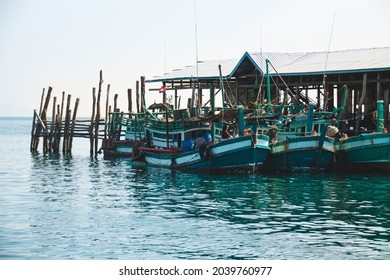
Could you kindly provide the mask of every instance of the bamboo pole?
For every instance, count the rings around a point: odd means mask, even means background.
[[[73,138],[74,134],[74,130],[76,122],[76,117],[79,104],[80,99],[78,98],[76,98],[76,100],[74,108],[72,120],[72,124],[70,132],[70,138],[68,146],[68,152],[70,152],[71,154],[72,148]]]
[[[91,157],[93,156],[94,152],[94,124],[95,112],[96,96],[96,92],[95,94],[96,89],[94,87],[92,90],[93,103],[92,106],[92,112],[90,124],[90,153]]]

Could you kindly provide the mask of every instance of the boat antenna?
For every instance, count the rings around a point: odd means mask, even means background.
[[[260,53],[260,68],[262,69],[263,60],[262,43],[262,23],[260,19],[260,21]],[[262,77],[261,84],[260,84],[257,97],[256,102],[261,102],[262,98],[261,93],[262,95],[262,86],[264,78],[264,75],[262,75]]]
[[[328,59],[331,43],[333,32],[334,25],[336,16],[336,12],[334,12],[331,31],[329,40],[328,47],[326,54],[326,58],[324,68],[323,81],[324,99],[324,110],[326,109],[328,101],[328,95],[326,91],[326,77],[327,79],[326,71]]]

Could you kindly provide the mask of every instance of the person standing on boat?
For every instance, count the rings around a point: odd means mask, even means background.
[[[226,123],[223,127],[222,135],[222,139],[226,139],[234,137],[229,133],[229,125],[227,124]]]
[[[207,147],[207,143],[206,141],[202,136],[200,133],[198,136],[199,137],[195,139],[194,142],[194,150],[200,150],[198,149],[202,146],[200,145],[206,145]]]

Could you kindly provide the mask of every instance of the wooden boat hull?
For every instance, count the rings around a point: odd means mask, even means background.
[[[333,140],[324,136],[321,142],[321,136],[311,136],[309,137],[303,137],[288,139],[284,140],[272,145],[270,154],[264,166],[267,171],[295,171],[328,170],[333,166],[335,150]]]
[[[370,134],[363,134],[340,141],[336,145],[336,158],[337,168],[340,170],[354,170],[377,171],[390,171],[390,133],[372,133]]]
[[[145,155],[145,161],[149,164],[156,166],[185,170],[203,170],[219,172],[229,171],[238,172],[248,170],[256,170],[263,165],[269,153],[270,149],[268,145],[268,136],[259,136],[258,142],[254,144],[250,136],[245,136],[241,137],[228,139],[212,145],[206,148],[188,152],[177,152],[173,150],[168,150],[140,148]]]

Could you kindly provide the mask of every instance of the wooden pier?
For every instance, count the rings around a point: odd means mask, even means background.
[[[100,71],[98,90],[96,95],[96,88],[92,88],[92,113],[90,119],[77,119],[77,111],[81,100],[77,97],[71,109],[72,96],[63,92],[61,101],[57,103],[57,97],[52,95],[53,87],[49,87],[47,91],[43,88],[39,112],[36,108],[33,113],[33,117],[30,148],[31,152],[37,152],[41,141],[44,154],[58,154],[62,149],[62,153],[67,154],[72,152],[73,138],[90,138],[90,155],[96,157],[100,151],[99,140],[109,140],[113,137],[123,136],[125,132],[120,127],[115,129],[117,131],[112,131],[109,126],[112,112],[121,112],[117,105],[118,94],[114,94],[114,104],[113,108],[109,105],[110,89],[110,84],[107,85],[105,112],[102,116],[100,103],[102,99],[102,92],[103,80],[102,71]],[[131,98],[132,89],[127,89],[128,105],[128,113],[132,113],[132,96]],[[139,81],[137,81],[136,97],[137,103],[137,113],[144,108],[139,106]],[[141,80],[141,100],[144,100],[145,88],[145,79],[142,75]],[[53,105],[49,108],[51,98]],[[51,118],[47,117],[50,113],[51,108]]]

